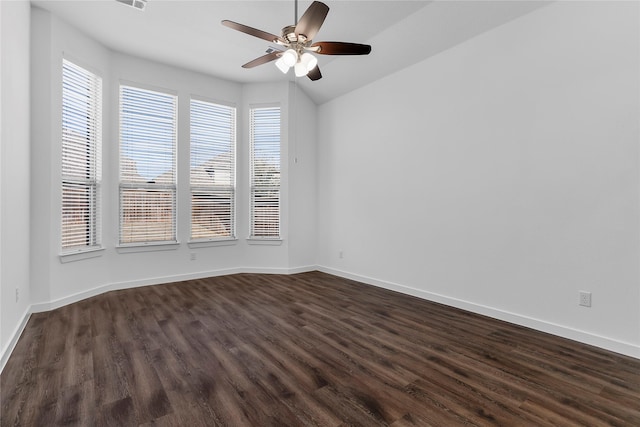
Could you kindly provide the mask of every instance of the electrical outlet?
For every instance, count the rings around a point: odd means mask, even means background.
[[[197,254],[195,253],[190,253],[190,259],[191,261],[195,261],[197,258]]]
[[[15,301],[18,302],[19,300],[19,289],[17,288],[15,288]]]
[[[592,297],[592,296],[591,292],[584,291],[580,291],[579,296],[579,305],[582,306],[587,307],[591,307]]]
[[[338,255],[339,257],[339,259],[343,259],[343,255],[344,255],[342,250],[340,250]]]

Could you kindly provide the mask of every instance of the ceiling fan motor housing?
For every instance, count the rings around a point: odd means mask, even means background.
[[[284,27],[282,30],[282,37],[285,41],[289,43],[293,43],[298,41],[298,37],[295,33],[295,25],[291,25]]]

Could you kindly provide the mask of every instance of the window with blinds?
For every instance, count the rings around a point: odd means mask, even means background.
[[[191,241],[206,240],[231,239],[235,237],[235,142],[236,108],[195,99],[191,99],[190,106],[190,176],[191,198]]]
[[[101,211],[100,207],[101,163],[102,80],[98,76],[67,60],[63,60],[62,69],[62,155],[61,163],[62,173],[62,188],[61,245],[63,254],[96,249],[101,246]]]
[[[119,241],[121,245],[135,245],[155,243],[173,243],[177,242],[176,231],[176,191],[177,97],[173,95],[124,85],[120,87],[120,182],[119,186],[120,208],[120,220]]]
[[[265,108],[250,108],[250,146],[251,224],[251,238],[279,238],[280,232],[280,107],[269,107]]]

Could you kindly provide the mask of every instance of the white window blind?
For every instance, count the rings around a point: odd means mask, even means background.
[[[231,239],[235,237],[235,138],[236,108],[194,99],[190,101],[190,153],[191,219],[191,240]]]
[[[120,89],[120,222],[119,241],[121,245],[176,242],[176,125],[177,99],[174,95],[122,85]]]
[[[280,107],[269,107],[267,108],[251,108],[250,113],[250,143],[251,173],[251,238],[279,238],[280,232]]]
[[[97,248],[101,245],[101,211],[100,207],[101,163],[102,78],[64,59],[62,69],[62,208],[61,239],[62,253],[80,252]]]

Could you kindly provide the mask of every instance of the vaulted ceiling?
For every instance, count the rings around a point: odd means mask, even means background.
[[[241,65],[265,53],[270,43],[221,26],[221,20],[228,19],[279,35],[282,27],[294,24],[294,1],[231,1],[149,0],[143,12],[112,0],[89,0],[79,1],[33,0],[32,4],[47,10],[113,50],[242,83],[275,81],[294,78],[291,71],[286,77],[272,63],[244,70]],[[323,78],[314,82],[302,77],[297,81],[316,103],[322,103],[445,50],[475,36],[547,4],[543,1],[486,1],[480,0],[396,1],[323,0],[331,9],[315,40],[335,40],[371,44],[373,48],[369,56],[318,56]],[[299,16],[310,6],[311,1],[301,0],[299,4]]]

